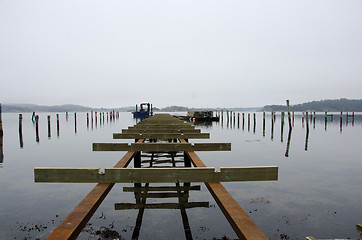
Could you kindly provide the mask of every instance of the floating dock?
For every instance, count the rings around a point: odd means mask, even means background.
[[[204,182],[206,186],[235,232],[239,239],[268,239],[262,231],[252,220],[224,187],[220,182],[227,181],[270,181],[278,179],[278,167],[274,166],[220,168],[219,172],[212,168],[208,168],[197,155],[194,151],[231,151],[231,143],[189,143],[189,139],[198,138],[209,138],[209,134],[201,132],[193,126],[168,114],[158,114],[144,120],[136,125],[113,135],[113,139],[135,139],[135,143],[93,143],[93,151],[127,151],[120,161],[111,169],[105,169],[104,173],[98,169],[84,168],[34,168],[34,174],[35,182],[93,182],[98,183],[46,239],[76,239],[94,213],[116,182],[123,182],[134,183],[135,187],[125,189],[136,194],[136,203],[115,203],[115,210],[130,209],[139,209],[139,212],[132,238],[137,238],[140,230],[144,208],[157,208],[180,209],[183,220],[186,238],[191,240],[192,236],[185,209],[195,207],[206,207],[208,202],[188,202],[188,192],[192,190],[199,190],[199,186],[191,186],[191,182]],[[147,197],[174,197],[179,196],[179,203],[146,204]],[[161,168],[153,167],[163,157],[168,157],[173,167]],[[176,186],[156,187],[148,186],[153,182],[172,183]],[[176,167],[175,158],[181,156],[182,167]],[[166,192],[156,194],[151,192],[160,189]],[[133,159],[134,168],[127,168]],[[141,164],[148,164],[147,168]],[[147,156],[150,160],[144,160]]]

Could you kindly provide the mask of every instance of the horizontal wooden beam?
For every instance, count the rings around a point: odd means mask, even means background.
[[[208,133],[113,133],[113,139],[141,139],[139,138],[148,139],[181,139],[179,138],[188,139],[206,139],[210,138],[210,134]]]
[[[153,128],[149,128],[147,129],[122,129],[122,133],[199,133],[202,131],[199,129],[191,129],[193,128],[187,129],[165,129]]]
[[[193,143],[195,144],[187,143],[130,143],[93,143],[93,151],[132,151],[155,152],[168,152],[191,151],[231,151],[231,143]]]
[[[154,191],[159,191],[163,192],[168,191],[187,191],[194,190],[198,191],[201,190],[201,186],[200,185],[197,185],[193,186],[177,186],[179,187],[171,186],[166,186],[148,187],[123,187],[123,191],[126,192],[134,192],[149,191],[147,192]]]
[[[149,209],[180,209],[180,204],[178,203],[159,203],[149,204],[121,203],[116,203],[115,206],[115,210],[119,210],[138,209],[142,208]],[[189,209],[189,208],[193,208],[204,207],[209,208],[209,202],[190,202],[188,203],[184,203],[183,202],[182,207]]]
[[[136,129],[134,130],[147,129],[145,130],[150,129],[177,129],[181,130],[186,129],[195,129],[195,127],[190,125],[167,125],[161,124],[159,125],[147,125],[141,126],[137,125],[133,127],[128,127],[128,129]]]
[[[221,182],[244,181],[263,181],[278,180],[278,167],[273,166],[271,167],[266,167],[220,168],[220,172],[215,172],[215,168],[211,168],[207,167],[203,168],[106,168],[104,173],[100,173],[98,168],[35,168],[34,171],[35,182],[91,183],[161,183],[184,182]]]

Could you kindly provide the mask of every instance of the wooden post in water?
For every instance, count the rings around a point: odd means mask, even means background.
[[[305,151],[309,150],[308,149],[308,145],[309,131],[309,123],[308,118],[309,120],[308,114],[308,110],[306,113],[306,132],[305,147]]]
[[[40,143],[38,142],[40,142],[39,135],[39,115],[36,115],[35,117],[36,131],[36,142]]]
[[[273,140],[274,134],[274,112],[271,112],[271,140]]]
[[[3,131],[2,120],[2,106],[0,102],[0,137],[4,136],[3,135]]]
[[[265,115],[266,115],[264,111],[263,113],[263,137],[265,137]]]
[[[69,115],[67,111],[66,113],[66,121],[68,121],[69,117]]]
[[[257,132],[256,131],[256,113],[253,113],[253,120],[254,118],[253,125],[253,133]]]
[[[105,119],[104,112],[102,112],[103,120],[103,126],[105,123]]]
[[[75,111],[74,115],[75,127],[75,133],[77,133],[77,116]]]
[[[289,100],[286,100],[288,115],[288,119],[289,127],[291,130],[292,126],[291,118],[290,109]],[[294,119],[294,111],[293,113],[293,121]]]
[[[325,112],[325,132],[327,129],[327,112]]]
[[[60,129],[59,118],[59,114],[56,114],[57,122],[57,137],[59,137],[60,133]]]
[[[245,122],[245,114],[243,111],[242,116],[242,130],[244,130]]]
[[[240,113],[238,113],[237,124],[238,122],[238,128],[240,128]]]
[[[50,115],[48,115],[47,118],[48,122],[47,120],[48,124],[48,137],[50,140],[51,136],[51,128]]]
[[[353,111],[352,116],[352,126],[354,126],[354,117],[355,113]]]
[[[93,117],[93,111],[91,111],[91,127],[93,130],[93,120],[94,122]]]
[[[89,113],[87,111],[87,128],[89,128]]]
[[[283,112],[281,112],[281,142],[283,142],[284,128],[284,119],[285,113]]]
[[[23,141],[22,126],[22,121],[23,117],[22,114],[19,114],[19,138],[20,148],[23,148]]]
[[[316,113],[315,111],[313,114],[313,129],[315,129]]]
[[[342,129],[343,119],[343,112],[341,112],[340,115],[340,133],[342,133]]]
[[[97,129],[97,112],[95,112],[95,126]]]
[[[248,113],[248,131],[250,131],[250,113]]]

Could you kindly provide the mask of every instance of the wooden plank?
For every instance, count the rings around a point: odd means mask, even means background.
[[[182,130],[185,129],[195,129],[195,127],[190,125],[166,125],[160,124],[162,125],[146,125],[140,126],[142,125],[137,125],[132,127],[128,127],[128,129],[132,129],[136,130],[145,129],[178,129]]]
[[[95,182],[104,183],[160,183],[183,182],[219,182],[242,181],[264,181],[277,180],[278,172],[278,167],[253,167],[239,168],[235,167],[231,168],[220,168],[220,172],[215,172],[215,168],[189,168],[184,168],[106,168],[104,173],[99,173],[99,169],[67,168],[35,168],[34,170],[35,182],[58,182],[81,183],[91,183]]]
[[[146,209],[180,209],[180,204],[178,203],[159,203],[147,204],[127,203],[116,203],[115,206],[115,210],[119,210],[138,209],[143,207]],[[209,208],[209,202],[188,202],[190,203],[185,203],[183,204],[185,208],[189,209],[190,208],[197,208],[202,207]]]
[[[68,239],[72,240],[77,238],[77,237],[107,195],[114,185],[114,183],[108,184],[104,184],[98,183],[88,194],[72,211],[57,227],[47,238],[47,240],[64,239]],[[123,167],[127,167],[136,154],[135,152],[127,152],[122,159],[114,166],[119,168]],[[137,142],[142,142],[145,140],[141,139]]]
[[[177,139],[181,138],[188,139],[206,139],[210,138],[210,134],[208,133],[113,133],[113,139],[138,139],[142,138],[147,139]]]
[[[154,128],[150,128],[148,129],[122,129],[122,133],[201,133],[201,130],[199,129],[180,129],[182,130],[176,129],[164,129]]]
[[[93,143],[93,151],[132,151],[155,152],[168,152],[191,151],[231,151],[231,143],[194,143],[193,145],[189,143],[131,143],[133,144],[125,143]]]
[[[205,184],[208,189],[220,208],[232,227],[239,238],[245,240],[250,239],[267,240],[267,237],[261,230],[252,220],[224,187],[221,183],[209,183],[205,182]],[[194,166],[202,168],[206,166],[197,155],[195,152],[185,152],[185,156],[192,162]],[[185,142],[185,140],[181,139],[180,142]]]
[[[181,186],[177,187],[173,186],[167,186],[149,187],[148,186],[147,191],[179,191],[187,191],[194,190],[198,191],[202,188],[201,187],[200,185],[196,185],[194,186]],[[135,192],[144,191],[147,189],[144,187],[123,187],[123,191],[126,192]]]

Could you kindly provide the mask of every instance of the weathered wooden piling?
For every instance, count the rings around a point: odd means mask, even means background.
[[[242,113],[242,130],[244,130],[245,122],[245,113]]]
[[[342,133],[343,117],[343,112],[341,112],[340,115],[340,133]]]
[[[89,113],[87,113],[87,128],[89,128]]]
[[[265,137],[265,115],[266,115],[264,111],[263,114],[263,124],[262,122],[263,128],[263,137]]]
[[[48,128],[48,137],[50,140],[51,136],[51,124],[50,115],[47,116]]]
[[[284,130],[284,119],[285,113],[283,112],[281,112],[281,142],[283,142]]]
[[[22,114],[19,114],[19,140],[20,148],[23,148],[23,140],[22,125],[22,121],[23,117]]]
[[[308,145],[309,131],[309,122],[308,118],[309,120],[308,114],[308,110],[306,113],[306,132],[305,147],[305,151],[309,150],[308,149]]]
[[[315,129],[316,116],[316,112],[313,112],[313,129]]]
[[[240,113],[238,113],[237,121],[238,127],[239,129],[240,127]]]
[[[288,117],[289,128],[292,128],[292,124],[291,117],[290,109],[289,100],[286,100],[287,107]],[[293,113],[293,120],[294,118],[294,111]]]
[[[38,142],[40,142],[39,133],[39,115],[36,115],[35,118],[36,134],[36,142],[40,143]]]
[[[248,131],[250,131],[250,113],[248,113]]]
[[[97,112],[95,112],[95,126],[97,129],[97,123],[98,125],[97,121],[98,123],[97,118]]]
[[[2,119],[2,106],[0,102],[0,136],[2,137],[3,136],[3,132]]]
[[[253,133],[257,132],[256,131],[256,113],[253,113]]]
[[[325,131],[327,131],[327,112],[325,112]]]
[[[274,112],[271,112],[271,140],[273,140],[274,136],[274,125],[275,117],[273,116],[275,116]]]
[[[60,127],[59,118],[59,114],[56,114],[57,122],[57,137],[59,137],[60,133]]]
[[[75,129],[75,133],[77,133],[77,115],[75,111],[74,116]]]

